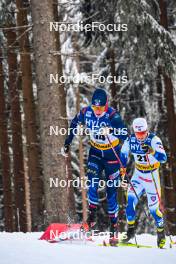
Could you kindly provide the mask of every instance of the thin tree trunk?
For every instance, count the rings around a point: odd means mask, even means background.
[[[124,215],[124,208],[126,203],[124,195],[124,191],[123,188],[119,187],[118,190],[118,202],[120,206],[119,215],[119,231],[123,231],[124,229],[124,223],[122,218]],[[116,82],[115,84],[114,80],[110,86],[111,102],[111,106],[116,109],[119,108],[119,101],[117,101],[119,88],[118,85],[116,88]],[[114,48],[110,48],[109,51],[109,56],[110,72],[111,76],[116,76],[115,61],[115,55]]]
[[[17,56],[10,47],[11,45],[13,46],[16,40],[16,33],[12,30],[8,30],[6,33],[8,49],[8,60],[9,82],[9,91],[11,110],[11,117],[12,137],[13,159],[14,186],[15,198],[15,210],[16,230],[26,232],[27,230],[26,202],[25,199],[25,187],[24,168],[23,157],[22,138],[21,115],[20,111],[19,92],[17,86],[18,79]],[[8,26],[14,26],[13,24]]]
[[[116,110],[117,108],[117,104],[118,104],[117,100],[117,96],[118,88],[116,88],[116,83],[113,81],[110,85],[111,102],[111,106],[115,108]],[[116,76],[115,63],[115,57],[114,48],[109,48],[109,55],[110,73],[112,77]]]
[[[82,209],[83,223],[85,223],[87,219],[87,193],[85,187],[85,178],[84,161],[84,151],[82,139],[80,136],[79,141],[79,164],[80,174],[81,186],[82,204]],[[79,86],[78,88],[76,97],[77,99],[77,106],[76,108],[78,113],[80,110],[80,97]]]
[[[28,171],[30,187],[30,202],[32,222],[32,230],[37,231],[41,225],[43,212],[42,211],[42,198],[43,194],[42,189],[42,182],[40,174],[40,169],[39,146],[37,136],[35,109],[34,96],[33,96],[31,60],[30,53],[29,40],[28,33],[25,28],[18,31],[20,36],[19,40],[20,50],[20,60],[22,76],[22,81],[23,99],[25,118],[25,128],[27,145],[28,167]],[[23,26],[28,24],[27,18],[27,14],[26,1],[25,2],[25,7],[22,0],[16,0],[17,10],[18,8],[17,17],[17,26]]]
[[[66,191],[59,184],[59,187],[50,187],[50,178],[58,178],[60,183],[62,180],[66,180],[66,173],[65,158],[61,155],[56,154],[60,151],[64,144],[64,136],[60,134],[57,136],[49,136],[49,129],[50,125],[59,127],[59,132],[61,128],[67,129],[66,104],[66,97],[63,84],[48,83],[50,74],[57,74],[62,77],[62,67],[61,56],[52,54],[56,51],[60,51],[59,34],[58,35],[54,32],[49,32],[49,22],[54,20],[53,1],[48,0],[38,1],[32,0],[31,2],[33,26],[33,32],[34,48],[36,71],[36,78],[38,89],[38,105],[40,124],[41,143],[42,151],[42,159],[44,179],[44,191],[45,199],[46,219],[46,223],[56,222],[58,221],[63,222],[67,222],[69,209],[67,195]]]
[[[79,138],[79,164],[80,174],[81,186],[82,204],[82,217],[83,223],[85,223],[87,219],[87,192],[85,188],[85,179],[84,160],[84,149],[83,142],[81,136]],[[78,42],[76,34],[75,34],[72,39],[73,48],[77,54],[77,55],[75,58],[77,70],[80,74],[80,64],[79,49]],[[76,100],[76,108],[77,114],[80,110],[80,95],[79,86],[77,87]]]
[[[13,218],[13,210],[12,195],[11,180],[10,165],[10,161],[8,141],[7,122],[7,118],[6,107],[4,91],[4,78],[2,62],[2,52],[0,49],[0,141],[1,153],[2,171],[3,195],[4,213],[5,227],[5,231],[10,232],[14,231]]]
[[[175,223],[176,213],[176,165],[175,161],[176,153],[176,117],[174,103],[174,97],[173,86],[171,78],[165,73],[163,69],[162,68],[162,72],[165,86],[165,98],[167,113],[167,128],[169,143],[170,154],[169,157],[169,163],[171,183],[173,185],[168,189],[167,187],[166,190],[167,194],[166,195],[170,197],[170,203],[167,207],[167,216],[170,226],[170,231],[174,234],[176,234],[176,227]],[[167,6],[167,4],[165,0],[161,0],[159,1],[160,9],[160,23],[167,31],[168,29]]]

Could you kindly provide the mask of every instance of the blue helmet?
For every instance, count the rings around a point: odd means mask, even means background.
[[[105,91],[106,90],[104,90],[100,88],[99,88],[95,90],[92,97],[92,105],[101,106],[105,106],[107,103],[107,95]]]

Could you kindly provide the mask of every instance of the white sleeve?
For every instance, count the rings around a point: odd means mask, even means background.
[[[159,137],[155,136],[155,138],[154,136],[151,142],[151,146],[152,148],[155,152],[154,156],[158,161],[162,163],[166,162],[167,158],[167,156],[163,146],[162,142]]]
[[[161,140],[158,136],[154,136],[151,142],[151,146],[154,151],[159,152],[165,154],[165,151]]]
[[[127,138],[124,142],[121,149],[121,155],[120,153],[121,159],[121,161],[124,167],[126,167],[130,151],[130,145],[129,138]]]
[[[122,153],[128,156],[130,151],[130,149],[129,138],[127,138],[124,142],[121,149],[121,153]]]

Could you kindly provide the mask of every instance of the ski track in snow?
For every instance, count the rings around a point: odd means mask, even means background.
[[[169,238],[167,238],[167,249],[162,250],[157,248],[147,249],[149,248],[111,247],[105,247],[95,246],[100,242],[97,238],[95,242],[70,242],[70,241],[52,244],[42,240],[37,240],[43,233],[10,233],[2,232],[0,235],[0,264],[52,264],[50,263],[59,264],[123,264],[135,264],[139,263],[144,264],[151,264],[155,263],[164,264],[172,264],[176,263],[176,246],[175,244],[171,250],[169,247]],[[156,236],[145,234],[141,235],[137,235],[138,244],[151,245],[156,246]],[[175,236],[174,240],[176,240]]]

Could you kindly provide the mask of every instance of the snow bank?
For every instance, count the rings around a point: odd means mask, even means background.
[[[169,247],[169,239],[167,239],[167,249],[163,249],[163,250],[155,248],[150,249],[146,248],[139,248],[121,247],[117,248],[109,247],[101,247],[96,245],[100,242],[97,240],[94,242],[79,242],[75,243],[70,241],[51,244],[45,241],[39,240],[38,239],[43,233],[29,233],[25,234],[21,233],[8,233],[2,232],[0,235],[0,264],[5,264],[78,264],[135,264],[139,263],[144,264],[151,264],[155,263],[164,264],[172,264],[176,263],[176,245],[171,250]],[[148,245],[156,246],[156,237],[149,235],[139,235],[137,237],[138,243]]]

